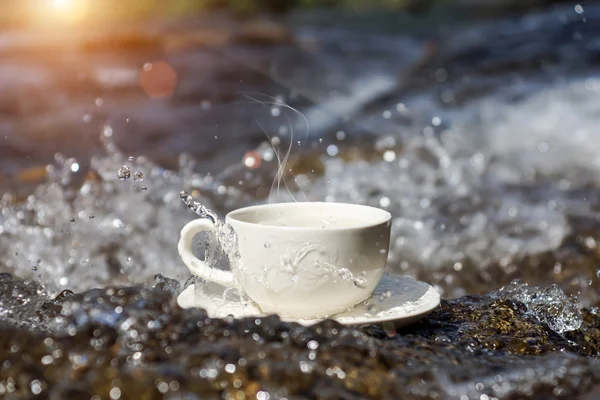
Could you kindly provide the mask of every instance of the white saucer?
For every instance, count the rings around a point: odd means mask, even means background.
[[[397,328],[410,324],[420,319],[435,309],[440,303],[440,295],[433,287],[426,283],[405,277],[385,275],[370,298],[347,311],[329,317],[342,324],[350,325],[378,324],[390,321]],[[230,316],[236,318],[265,316],[258,307],[251,302],[243,303],[236,299],[224,300],[224,290],[223,286],[204,284],[201,291],[196,292],[195,285],[188,286],[179,296],[177,300],[179,306],[183,308],[202,308],[206,310],[210,318],[223,318]],[[294,322],[307,326],[315,324],[324,319],[297,319],[281,318],[285,321]],[[226,289],[230,291],[235,289]]]

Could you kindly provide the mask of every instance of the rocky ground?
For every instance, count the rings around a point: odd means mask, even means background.
[[[388,327],[368,326],[348,328],[329,320],[308,328],[280,321],[276,316],[235,320],[210,320],[202,310],[182,310],[174,302],[179,285],[160,277],[154,287],[109,287],[78,294],[66,291],[51,300],[43,300],[43,290],[34,283],[17,280],[6,274],[0,277],[0,304],[11,312],[4,313],[0,343],[0,393],[4,399],[160,399],[368,399],[595,399],[600,393],[600,364],[596,358],[600,351],[600,311],[596,308],[572,312],[566,300],[553,304],[515,298],[510,287],[482,296],[471,296],[444,302],[433,313],[421,321],[400,331]],[[576,323],[560,334],[569,318]],[[511,289],[522,289],[522,283],[514,282]]]

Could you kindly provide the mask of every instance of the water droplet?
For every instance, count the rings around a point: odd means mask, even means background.
[[[600,269],[596,270],[596,275],[599,279],[600,277]]]
[[[73,217],[71,217],[70,220],[71,223],[74,223],[75,222],[75,218]]]
[[[94,214],[90,214],[89,217],[89,219],[94,219]]]
[[[339,148],[335,145],[332,144],[332,145],[327,146],[327,147],[326,151],[328,155],[332,157],[336,156],[339,152]]]
[[[131,175],[131,171],[130,167],[126,166],[123,166],[118,170],[117,175],[120,180],[125,180],[129,179]]]
[[[297,275],[293,275],[291,279],[293,282],[297,282],[299,280],[299,276]]]
[[[148,188],[144,185],[141,185],[140,190],[142,191],[146,191],[147,189]]]
[[[206,100],[202,100],[204,101],[201,101],[200,105],[203,111],[204,109],[205,111],[211,109],[212,105],[210,101]]]
[[[41,393],[42,391],[42,386],[40,381],[36,379],[37,380],[33,380],[30,385],[31,391],[34,395],[37,395]]]
[[[365,278],[359,277],[355,277],[353,281],[355,286],[359,288],[364,289],[367,287],[367,281]]]
[[[106,137],[111,137],[113,133],[112,127],[107,125],[108,126],[104,126],[103,131],[103,135]]]
[[[139,171],[136,171],[134,174],[134,181],[143,181],[144,177],[143,173]]]
[[[393,162],[396,158],[396,152],[392,150],[388,150],[383,153],[383,157],[384,161],[389,162]]]
[[[133,156],[129,156],[128,159],[130,162],[134,162],[135,161],[135,157]]]
[[[187,207],[199,216],[203,218],[207,218],[215,224],[218,220],[218,216],[213,211],[209,209],[201,203],[194,201],[191,195],[185,191],[180,191],[180,198],[184,203]]]
[[[266,248],[270,248],[271,246],[271,244],[269,243],[265,243],[264,246]]]

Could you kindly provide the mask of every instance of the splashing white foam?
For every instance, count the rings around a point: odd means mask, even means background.
[[[591,213],[581,201],[568,196],[568,189],[589,182],[600,183],[600,144],[593,139],[594,129],[600,122],[597,98],[599,79],[588,79],[553,87],[515,103],[493,97],[450,111],[433,110],[436,114],[451,122],[451,128],[437,135],[431,128],[413,135],[385,133],[402,143],[401,150],[394,150],[380,161],[344,163],[340,158],[325,156],[325,175],[312,185],[303,186],[307,199],[364,203],[387,208],[394,216],[389,266],[413,275],[424,268],[434,271],[449,268],[459,272],[461,263],[471,262],[484,269],[496,262],[506,266],[517,257],[555,249],[569,231],[568,215]],[[193,174],[187,165],[179,171],[168,171],[139,156],[129,167],[143,174],[147,191],[136,189],[133,180],[120,181],[115,173],[129,161],[109,144],[107,156],[94,158],[90,166],[100,177],[94,181],[89,180],[76,192],[66,185],[75,174],[70,166],[76,160],[59,160],[50,182],[42,185],[24,203],[4,205],[0,219],[0,248],[2,269],[26,278],[38,276],[51,292],[66,287],[77,290],[113,283],[151,282],[156,272],[183,279],[189,275],[175,251],[180,229],[192,216],[179,199],[179,192],[192,182],[205,193],[221,195],[220,211],[246,205],[250,198],[232,186],[224,187],[218,180]],[[209,197],[196,198],[213,209]],[[452,295],[462,294],[459,287]]]

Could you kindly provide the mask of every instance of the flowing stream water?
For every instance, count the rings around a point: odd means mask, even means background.
[[[58,96],[52,74],[65,74],[82,60],[38,74],[39,64],[15,57],[0,74],[7,82],[6,94],[26,90],[44,94],[32,99],[16,93],[18,115],[31,111],[33,121],[10,119],[10,114],[0,114],[0,165],[6,177],[15,176],[15,159],[25,165],[59,151],[43,172],[47,178],[26,194],[12,182],[0,200],[0,273],[0,318],[32,332],[71,332],[76,339],[91,320],[116,327],[119,338],[133,346],[127,364],[158,355],[136,351],[131,327],[143,320],[204,321],[204,317],[163,309],[150,298],[156,287],[175,294],[194,281],[177,254],[176,245],[182,225],[199,215],[217,222],[228,210],[268,201],[317,200],[362,203],[388,209],[393,215],[388,271],[430,282],[447,298],[486,293],[490,302],[518,301],[526,306],[525,316],[542,322],[558,333],[576,331],[600,303],[600,144],[596,127],[600,126],[600,76],[598,69],[600,8],[590,5],[583,8],[555,7],[526,16],[456,29],[428,56],[429,38],[401,32],[372,33],[342,26],[325,27],[289,22],[299,44],[228,45],[216,52],[175,52],[165,59],[179,72],[179,88],[170,100],[138,101],[125,82],[133,62],[124,56],[120,67],[102,63],[105,55],[98,53],[79,84]],[[227,252],[213,234],[198,249],[216,268],[228,268]],[[539,371],[525,360],[514,361],[516,371],[532,371],[530,379],[560,363],[549,356],[539,363]],[[443,393],[480,393],[479,389],[463,386],[447,370],[436,376],[448,380]],[[193,373],[204,377],[245,366],[205,365]],[[181,380],[165,380],[153,384],[161,393],[176,392]],[[255,334],[266,338],[278,323],[255,324]],[[267,78],[256,72],[258,60],[265,57],[272,62]],[[351,346],[374,354],[369,340],[353,337]],[[239,88],[231,89],[236,71],[252,69]],[[44,134],[35,130],[54,112],[57,122]],[[104,95],[77,92],[92,80]],[[315,368],[314,358],[297,360],[304,374]],[[513,375],[509,381],[527,395],[526,384]],[[29,383],[29,391],[46,390],[41,379]],[[337,340],[337,327],[329,328],[322,340]],[[0,394],[9,392],[10,381],[0,379]],[[53,316],[50,304],[62,304],[63,313]],[[498,382],[497,397],[511,393]],[[110,76],[111,90],[103,86],[101,77]],[[343,374],[330,365],[327,376]],[[280,360],[272,348],[266,360]],[[111,341],[99,335],[98,348]],[[133,285],[146,285],[135,293],[128,292]],[[310,77],[300,73],[304,67],[314,72]],[[468,299],[456,307],[472,307]],[[156,328],[137,326],[141,333]],[[10,77],[21,76],[17,86]]]

